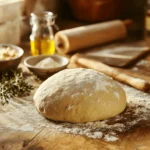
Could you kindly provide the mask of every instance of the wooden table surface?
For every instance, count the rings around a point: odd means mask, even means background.
[[[48,120],[47,120],[38,113],[34,105],[32,98],[34,92],[28,97],[11,99],[9,104],[5,105],[4,106],[0,105],[0,150],[150,150],[150,128],[149,124],[144,123],[140,126],[137,126],[126,132],[120,133],[118,134],[119,140],[112,142],[108,142],[102,139],[96,139],[90,138],[86,136],[78,135],[68,134],[59,130],[50,124]],[[139,71],[143,74],[147,74],[146,78],[150,81],[150,76],[149,78],[150,71],[150,55],[146,55],[145,61],[149,62],[146,66],[142,63],[139,65],[134,66],[139,67]],[[25,49],[25,58],[29,53],[29,43],[20,45]],[[31,83],[36,84],[37,86],[41,83],[35,83],[31,77]],[[141,93],[144,95],[146,93]]]

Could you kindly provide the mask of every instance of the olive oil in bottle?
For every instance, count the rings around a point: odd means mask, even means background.
[[[32,26],[32,32],[30,36],[30,40],[31,52],[32,55],[51,55],[55,53],[55,45],[54,40],[53,29],[52,27],[55,23],[55,17],[53,13],[49,12],[42,12],[44,13],[36,14],[32,13],[31,16],[31,22],[30,22]]]
[[[43,54],[47,55],[50,54],[51,55],[55,53],[55,44],[53,38],[52,40],[50,39],[34,39],[36,40],[32,40],[30,41],[31,49],[31,54],[34,55],[39,55]]]

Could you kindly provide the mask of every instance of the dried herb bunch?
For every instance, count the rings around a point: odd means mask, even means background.
[[[0,75],[0,103],[4,105],[6,103],[8,103],[9,99],[13,97],[21,96],[25,96],[30,94],[31,90],[35,89],[34,88],[33,86],[28,84],[28,82],[26,82],[25,77],[24,77],[22,69],[18,68],[20,69],[15,70],[11,70],[6,72],[2,72]]]

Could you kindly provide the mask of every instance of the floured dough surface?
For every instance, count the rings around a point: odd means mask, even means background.
[[[78,68],[76,69],[67,69],[60,72],[52,76],[42,83],[35,93],[34,98],[35,105],[38,110],[41,114],[47,118],[58,121],[64,121],[76,123],[81,122],[88,122],[107,119],[115,116],[120,113],[125,109],[126,105],[126,96],[124,90],[113,80],[109,77],[96,71],[89,69]]]

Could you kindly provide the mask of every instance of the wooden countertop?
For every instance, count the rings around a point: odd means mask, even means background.
[[[147,122],[143,122],[142,125],[135,126],[135,127],[128,131],[124,132],[118,134],[119,140],[112,142],[108,142],[103,139],[95,139],[85,136],[69,134],[60,131],[56,128],[47,120],[39,114],[35,108],[32,100],[33,92],[30,97],[20,98],[16,98],[12,99],[8,105],[0,106],[0,150],[150,150],[150,128],[149,124],[150,120],[147,120]],[[150,82],[150,76],[149,78],[150,70],[150,54],[141,60],[141,62],[148,61],[146,65],[143,63],[139,63],[139,62],[132,67],[127,69],[137,68],[138,66],[138,71],[146,77]],[[25,57],[29,55],[29,43],[22,43],[21,45],[25,50]],[[32,82],[33,79],[30,80],[34,85],[34,81]],[[130,90],[130,87],[125,87],[129,90]],[[145,97],[145,93],[140,93],[144,95]],[[148,42],[150,41],[148,38]],[[147,95],[150,96],[150,94]]]

